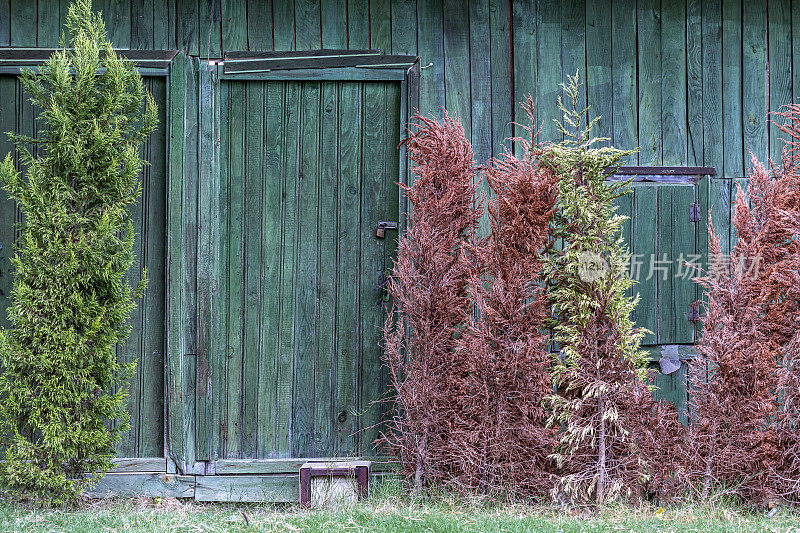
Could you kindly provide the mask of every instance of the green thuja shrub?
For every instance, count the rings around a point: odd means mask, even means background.
[[[556,392],[551,399],[551,423],[562,429],[553,457],[559,468],[558,494],[573,500],[607,501],[620,497],[634,497],[640,494],[646,474],[638,436],[639,429],[648,423],[653,407],[651,396],[645,380],[645,354],[639,347],[645,330],[636,328],[630,317],[637,301],[626,294],[633,282],[627,274],[625,266],[630,254],[621,236],[620,227],[626,218],[615,213],[614,199],[629,192],[630,182],[608,180],[607,176],[632,152],[599,145],[604,139],[592,138],[591,131],[597,120],[589,121],[587,110],[578,105],[579,85],[576,76],[562,87],[568,101],[566,106],[558,99],[565,121],[559,125],[565,141],[545,147],[539,163],[551,169],[558,177],[558,200],[553,221],[555,236],[563,242],[563,247],[550,249],[546,262],[546,274],[554,318],[554,338],[561,350],[554,367]]]
[[[0,473],[4,487],[22,496],[48,502],[68,502],[91,482],[84,473],[94,473],[93,480],[109,469],[115,444],[128,426],[125,408],[126,382],[133,368],[118,363],[114,347],[128,335],[126,323],[137,296],[144,288],[144,281],[134,290],[124,276],[133,262],[133,231],[129,209],[141,192],[138,177],[144,164],[139,149],[157,123],[156,106],[133,65],[114,54],[100,15],[92,13],[90,0],[79,0],[70,7],[67,19],[68,38],[38,72],[24,71],[20,79],[34,106],[40,110],[37,140],[13,135],[27,171],[24,177],[15,168],[9,154],[0,168],[4,186],[23,212],[24,220],[13,263],[15,269],[9,330],[0,332],[0,358],[3,371],[0,381],[2,433],[7,452]]]

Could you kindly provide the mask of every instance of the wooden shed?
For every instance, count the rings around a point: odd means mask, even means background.
[[[621,201],[620,210],[631,217],[623,232],[642,268],[636,321],[654,332],[645,341],[655,361],[691,357],[697,288],[680,270],[682,260],[706,261],[708,209],[727,249],[730,245],[730,206],[737,182],[745,177],[749,150],[761,160],[779,155],[782,146],[776,130],[768,127],[767,113],[800,98],[800,9],[795,0],[246,0],[97,1],[114,45],[138,64],[160,108],[160,125],[147,144],[143,196],[135,211],[137,266],[149,268],[150,285],[133,318],[133,334],[118,354],[139,362],[131,387],[132,430],[120,445],[118,467],[97,491],[190,497],[200,500],[297,501],[300,465],[313,458],[376,458],[372,445],[384,414],[374,402],[387,388],[378,331],[384,320],[384,284],[397,242],[391,223],[404,224],[404,204],[397,184],[409,178],[409,164],[399,145],[412,109],[439,116],[443,107],[460,117],[480,162],[499,153],[524,119],[520,103],[525,93],[534,96],[541,140],[558,140],[556,98],[565,75],[578,72],[585,85],[581,97],[602,120],[598,133],[622,148],[642,147],[628,163],[637,177],[634,193]],[[58,43],[69,0],[5,0],[0,3],[0,130],[34,134],[36,117],[16,78],[21,68],[38,65]],[[0,195],[0,327],[5,325],[16,208]],[[686,406],[685,364],[675,363],[658,379],[659,395]],[[0,155],[13,150],[7,137],[1,137]],[[382,221],[388,230],[384,239],[376,231]]]

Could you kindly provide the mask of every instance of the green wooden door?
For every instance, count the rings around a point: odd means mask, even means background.
[[[383,409],[373,403],[385,388],[386,377],[381,364],[381,329],[384,319],[382,284],[396,246],[396,233],[388,232],[385,239],[376,238],[377,221],[398,221],[400,90],[398,83],[370,82],[324,82],[222,81],[221,86],[221,139],[220,228],[218,257],[219,285],[214,294],[215,321],[211,376],[218,396],[213,430],[198,424],[198,442],[210,438],[217,457],[245,458],[352,456],[371,453]]]
[[[117,446],[117,456],[122,457],[164,457],[164,379],[165,309],[165,257],[166,231],[165,227],[166,147],[166,78],[145,78],[146,86],[153,95],[159,107],[159,125],[145,146],[143,154],[150,164],[145,166],[142,177],[143,193],[139,201],[132,207],[135,233],[135,263],[130,273],[131,283],[138,282],[143,267],[147,268],[149,281],[147,291],[131,316],[131,334],[127,341],[118,347],[118,356],[123,361],[138,360],[136,371],[130,382],[129,410],[131,414],[131,429]],[[5,133],[12,131],[35,137],[36,128],[34,110],[16,77],[12,75],[0,75],[0,158],[13,150],[13,146]],[[7,311],[12,284],[11,261],[16,233],[15,225],[20,221],[20,213],[4,192],[0,190],[0,328],[8,326]]]
[[[689,356],[695,337],[695,323],[690,320],[690,307],[698,298],[698,288],[692,280],[698,273],[687,266],[686,262],[701,265],[702,255],[702,232],[706,231],[705,225],[692,219],[692,205],[699,200],[698,186],[693,183],[663,183],[642,182],[634,184],[632,193],[617,200],[620,214],[630,217],[623,227],[623,236],[631,251],[630,273],[637,282],[632,289],[632,294],[639,294],[640,300],[633,317],[637,325],[652,331],[643,340],[643,347],[651,352],[652,366],[657,372],[655,379],[655,398],[671,401],[681,413],[685,413],[687,403],[686,364],[668,374],[660,373],[661,368],[657,361],[665,354],[683,357]]]

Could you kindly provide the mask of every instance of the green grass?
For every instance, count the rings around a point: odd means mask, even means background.
[[[520,505],[485,505],[452,497],[441,497],[432,502],[413,504],[392,488],[349,509],[322,511],[302,511],[295,507],[279,508],[267,505],[201,504],[169,500],[135,499],[86,503],[72,511],[40,509],[0,501],[0,531],[31,533],[60,531],[77,532],[123,531],[142,532],[303,531],[476,532],[597,532],[604,531],[641,532],[750,532],[800,533],[800,513],[782,508],[770,519],[760,512],[748,511],[717,503],[703,506],[686,506],[658,513],[656,507],[644,506],[636,509],[615,506],[593,511],[568,510]]]

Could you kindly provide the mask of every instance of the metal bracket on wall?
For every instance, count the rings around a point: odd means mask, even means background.
[[[690,207],[690,211],[689,218],[690,222],[697,222],[701,221],[701,210],[699,202],[693,202]]]

